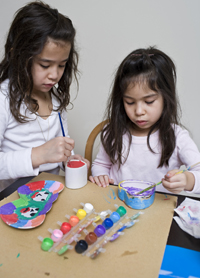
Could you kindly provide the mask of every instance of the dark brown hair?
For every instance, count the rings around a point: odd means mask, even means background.
[[[106,117],[109,121],[109,122],[104,128],[101,134],[101,140],[106,152],[110,158],[112,163],[118,163],[119,167],[123,163],[122,154],[122,138],[125,133],[129,136],[129,146],[125,161],[126,161],[129,152],[132,139],[130,131],[130,127],[134,128],[134,125],[126,114],[123,102],[123,96],[127,88],[130,83],[145,82],[150,89],[159,93],[162,95],[164,103],[164,108],[160,118],[151,128],[148,134],[147,140],[148,148],[152,151],[149,141],[151,133],[156,129],[159,129],[159,137],[162,149],[160,161],[158,167],[162,167],[164,165],[168,165],[168,162],[175,148],[176,140],[173,125],[176,124],[180,124],[178,115],[179,105],[176,93],[176,69],[172,60],[164,53],[154,47],[150,47],[146,49],[138,49],[130,53],[121,63],[116,73],[112,90],[107,106]]]
[[[69,18],[61,14],[55,9],[53,9],[48,5],[40,1],[36,1],[30,3],[18,10],[9,30],[5,47],[5,55],[0,65],[0,83],[9,78],[9,99],[11,112],[17,121],[22,123],[27,121],[26,117],[20,114],[20,107],[23,101],[25,102],[29,110],[35,113],[39,108],[36,100],[31,97],[31,93],[33,88],[33,83],[31,71],[33,58],[41,52],[48,39],[52,39],[58,41],[63,41],[71,44],[71,51],[63,74],[58,83],[57,93],[52,88],[51,93],[55,95],[60,104],[57,110],[64,110],[70,101],[69,89],[74,75],[77,82],[77,73],[78,55],[74,43],[76,33],[71,21]]]

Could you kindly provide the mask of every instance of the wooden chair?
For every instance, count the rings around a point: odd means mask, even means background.
[[[104,126],[108,121],[109,120],[105,120],[103,121],[96,126],[91,132],[87,140],[85,150],[85,158],[89,160],[90,162],[90,168],[88,170],[88,178],[91,174],[92,157],[94,143],[97,136],[102,130]]]

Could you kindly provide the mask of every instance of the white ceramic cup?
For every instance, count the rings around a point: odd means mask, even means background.
[[[79,167],[73,168],[68,166],[68,164],[66,161],[65,168],[65,183],[66,187],[72,189],[76,189],[81,188],[87,184],[87,164],[83,161],[81,161],[84,165]],[[81,160],[70,160],[70,162],[76,161],[80,161]]]

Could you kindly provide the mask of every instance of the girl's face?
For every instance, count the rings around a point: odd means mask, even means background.
[[[134,125],[131,131],[132,135],[141,136],[147,136],[149,131],[153,124],[154,124],[158,121],[162,114],[163,108],[163,98],[161,94],[151,90],[148,87],[145,83],[136,83],[134,86],[131,82],[124,94],[123,99],[124,107],[127,115],[131,121]]]
[[[48,92],[56,83],[58,83],[62,76],[69,56],[71,48],[71,44],[61,41],[56,41],[49,39],[45,45],[41,53],[35,56],[33,60],[32,68],[33,88],[32,94],[35,94],[43,92],[44,93]]]

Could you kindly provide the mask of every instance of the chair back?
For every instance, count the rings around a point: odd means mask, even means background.
[[[109,120],[105,120],[103,121],[96,126],[91,132],[87,140],[85,150],[85,158],[89,160],[90,162],[90,166],[88,170],[88,178],[91,174],[92,157],[92,156],[94,144],[95,140],[97,136],[102,130],[104,126],[108,121]]]

